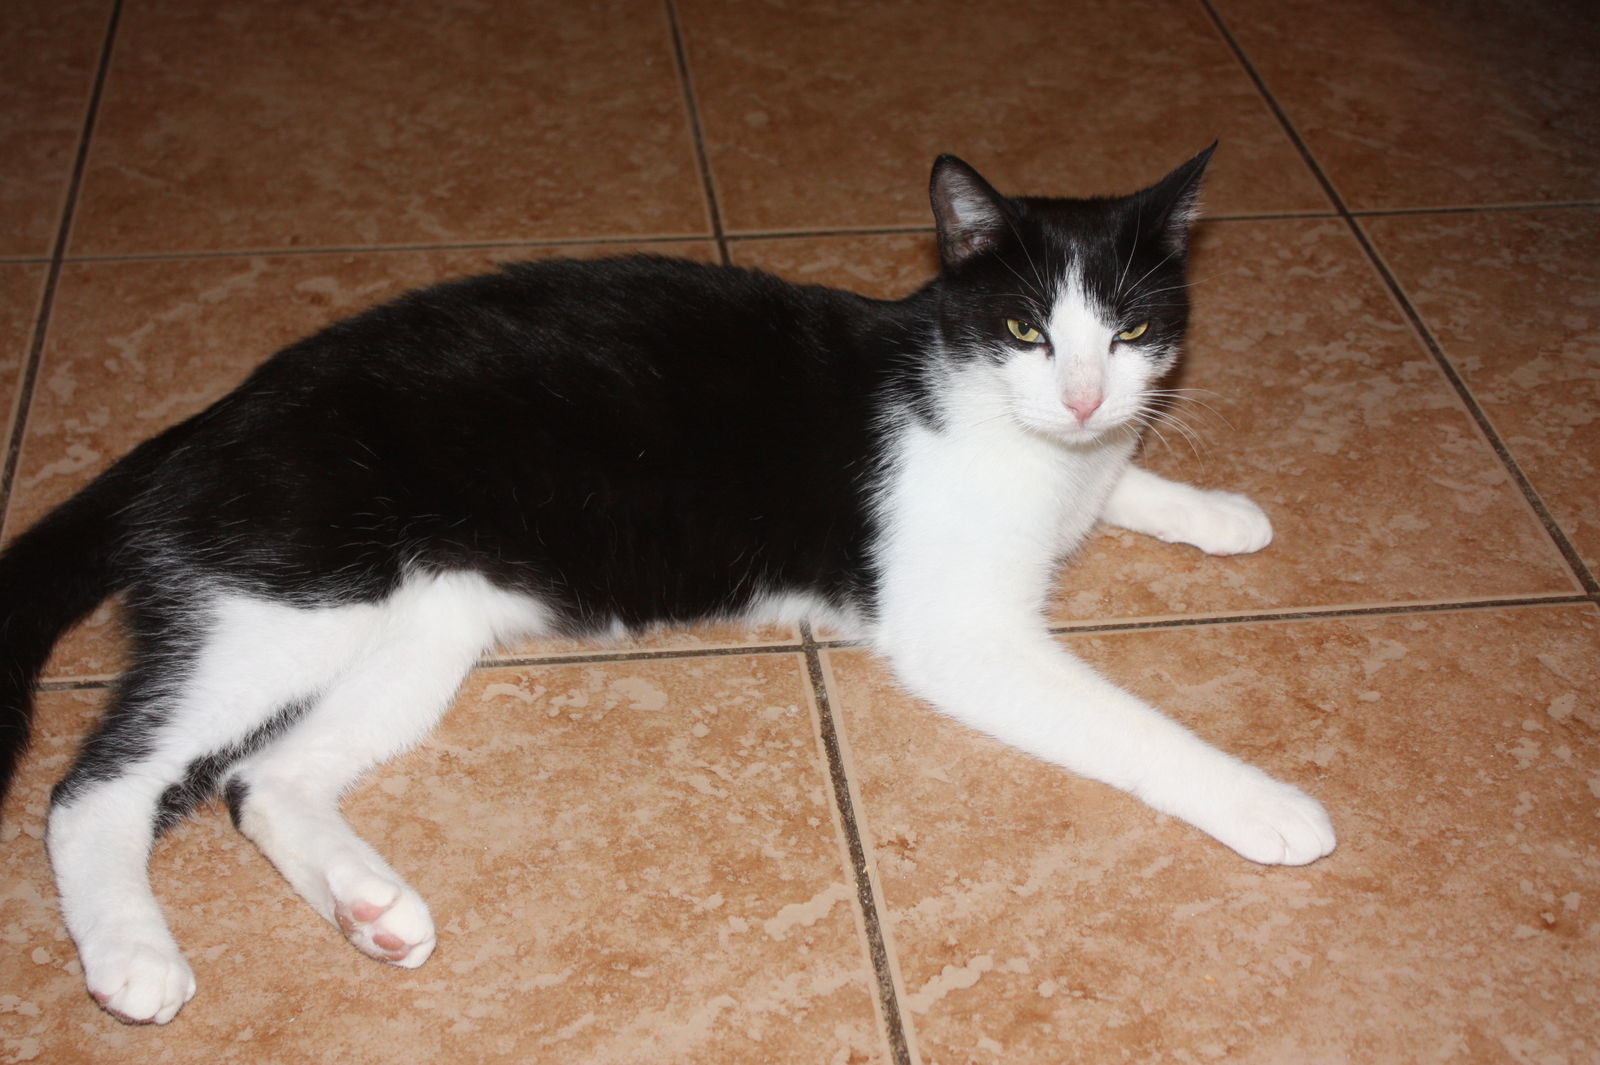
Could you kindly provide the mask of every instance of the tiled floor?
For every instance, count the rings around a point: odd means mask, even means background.
[[[661,634],[625,647],[530,645],[481,668],[439,734],[355,794],[350,815],[431,901],[443,932],[438,953],[415,973],[368,962],[310,912],[212,806],[160,842],[152,871],[201,992],[169,1028],[124,1028],[93,1007],[57,911],[41,841],[46,793],[101,705],[121,652],[110,607],[68,638],[49,671],[36,744],[0,824],[0,1060],[58,1062],[976,1063],[1141,1062],[1600,1062],[1600,74],[1600,8],[1573,0],[1351,0],[737,2],[733,0],[389,0],[8,0],[0,29],[0,387],[10,397],[5,526],[12,535],[137,440],[203,406],[281,343],[398,290],[519,256],[653,251],[735,261],[879,295],[904,294],[933,268],[925,170],[937,152],[959,152],[1008,190],[1066,194],[1129,190],[1221,136],[1196,251],[1197,308],[1185,385],[1213,393],[1188,413],[1203,442],[1151,441],[1146,459],[1170,476],[1251,492],[1274,516],[1279,538],[1264,554],[1229,560],[1108,531],[1064,574],[1054,616],[1066,644],[1215,741],[1320,795],[1341,830],[1339,850],[1306,869],[1255,868],[1186,827],[964,731],[899,693],[848,633],[720,629]]]

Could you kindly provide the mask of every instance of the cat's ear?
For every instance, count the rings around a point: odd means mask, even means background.
[[[993,247],[1010,227],[1005,198],[993,189],[972,167],[953,155],[943,154],[935,162],[930,182],[930,196],[936,221],[940,255],[945,266],[950,267]]]
[[[1202,176],[1218,144],[1215,140],[1211,145],[1177,168],[1155,185],[1137,194],[1146,232],[1163,234],[1163,239],[1170,249],[1181,252],[1187,248],[1190,227],[1198,212],[1198,203]]]

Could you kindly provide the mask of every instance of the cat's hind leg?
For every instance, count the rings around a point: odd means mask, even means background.
[[[344,793],[365,771],[415,745],[439,722],[467,671],[498,635],[542,628],[542,613],[534,601],[496,590],[475,575],[453,574],[416,579],[379,605],[360,609],[376,611],[372,639],[359,662],[322,694],[314,707],[279,739],[235,766],[224,789],[237,826],[255,843],[316,912],[340,929],[355,947],[371,957],[408,968],[422,965],[435,947],[434,921],[422,897],[351,828],[338,809]]]
[[[1130,464],[1108,497],[1100,518],[1108,523],[1170,542],[1187,543],[1215,555],[1245,554],[1261,550],[1272,541],[1272,524],[1260,507],[1245,496],[1222,491],[1206,490],[1165,479]]]
[[[195,992],[194,976],[169,930],[148,877],[148,857],[158,834],[178,821],[214,787],[221,768],[290,720],[319,666],[326,671],[339,649],[311,632],[302,648],[273,647],[261,630],[249,605],[220,600],[200,609],[170,613],[134,607],[135,659],[98,731],[87,741],[74,767],[55,789],[48,821],[47,842],[67,927],[77,945],[88,991],[113,1015],[132,1023],[168,1023]]]

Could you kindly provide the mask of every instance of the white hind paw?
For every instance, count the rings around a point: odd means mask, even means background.
[[[407,968],[416,968],[426,961],[437,943],[430,911],[424,901],[406,885],[367,871],[361,874],[340,878],[343,882],[335,885],[333,876],[329,877],[335,905],[335,921],[354,947],[373,958]]]
[[[1252,770],[1242,781],[1236,793],[1221,804],[1214,821],[1199,826],[1244,857],[1259,864],[1305,865],[1331,852],[1336,842],[1331,821],[1319,802],[1299,789]]]
[[[195,994],[196,986],[192,970],[174,945],[129,942],[82,954],[87,990],[105,1010],[120,1020],[134,1024],[167,1024]]]

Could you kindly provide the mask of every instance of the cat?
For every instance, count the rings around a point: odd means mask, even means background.
[[[298,893],[367,955],[405,967],[421,965],[436,944],[428,906],[340,816],[340,797],[363,772],[422,740],[484,649],[522,635],[593,634],[716,617],[829,619],[859,625],[907,689],[960,721],[1047,761],[1126,791],[1260,863],[1306,864],[1333,850],[1333,827],[1315,799],[1215,749],[1071,657],[1048,633],[1042,611],[1057,566],[1098,520],[1224,556],[1266,547],[1272,524],[1250,499],[1167,481],[1130,462],[1178,356],[1189,312],[1184,280],[1191,223],[1212,145],[1154,185],[1126,197],[1059,199],[1003,196],[961,159],[941,155],[930,180],[941,266],[937,278],[901,301],[880,301],[741,269],[652,257],[508,264],[495,273],[412,292],[285,348],[210,408],[138,446],[0,555],[0,788],[10,781],[27,738],[34,684],[59,636],[109,594],[122,594],[133,651],[107,713],[52,796],[46,836],[64,915],[93,998],[122,1021],[168,1023],[196,991],[192,972],[165,924],[146,872],[154,838],[214,794]]]

